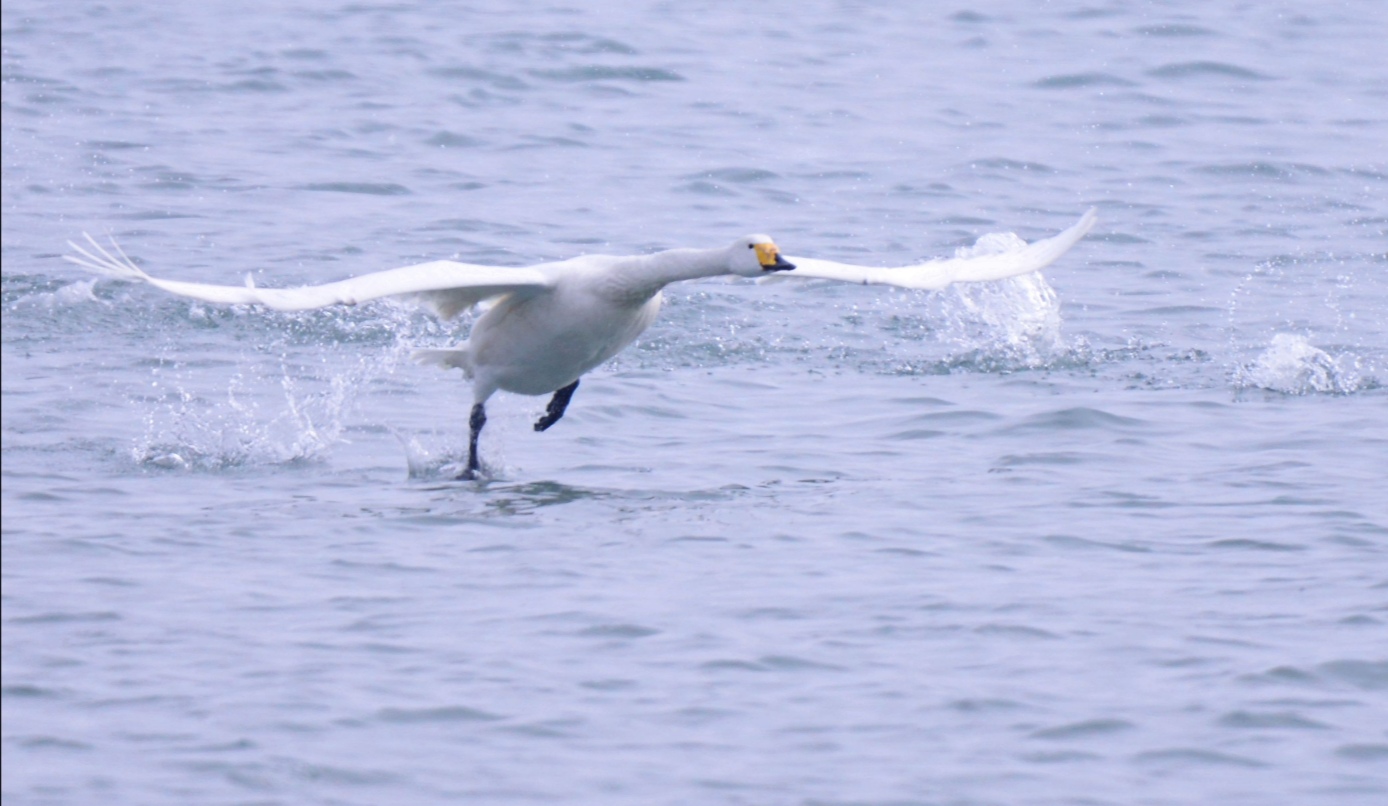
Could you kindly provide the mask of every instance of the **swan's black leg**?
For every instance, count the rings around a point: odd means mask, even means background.
[[[484,407],[482,403],[476,403],[472,408],[469,421],[470,431],[469,453],[467,468],[458,478],[468,480],[475,479],[480,468],[480,462],[478,456],[478,445],[480,433],[486,422],[486,416]]]
[[[578,379],[574,382],[557,390],[548,404],[546,412],[534,425],[534,430],[538,432],[545,431],[563,417],[569,403],[579,384]]]

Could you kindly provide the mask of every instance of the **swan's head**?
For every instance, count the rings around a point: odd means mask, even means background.
[[[730,249],[730,269],[733,274],[749,277],[762,276],[770,272],[794,269],[794,265],[788,262],[781,256],[778,248],[768,236],[758,234],[747,236],[735,242]]]

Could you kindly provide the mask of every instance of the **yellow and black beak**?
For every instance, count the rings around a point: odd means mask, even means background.
[[[786,261],[780,254],[774,243],[763,243],[753,245],[763,271],[781,271],[795,269],[794,265]]]

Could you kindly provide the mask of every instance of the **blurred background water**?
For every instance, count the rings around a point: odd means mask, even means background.
[[[1388,796],[1388,427],[1388,81],[1383,3],[756,4],[344,3],[57,4],[9,0],[3,10],[3,790],[7,804],[733,803],[738,804],[1376,803]],[[112,236],[156,275],[268,286],[318,282],[433,258],[518,266],[577,254],[718,245],[752,230],[772,233],[786,253],[886,266],[955,253],[991,233],[1034,239],[1061,230],[1092,204],[1102,217],[1094,233],[1044,274],[930,294],[827,284],[693,282],[669,289],[663,317],[636,346],[586,380],[563,423],[541,435],[529,429],[544,399],[499,396],[484,446],[489,482],[454,482],[471,398],[460,377],[409,363],[411,348],[459,341],[467,330],[389,303],[292,315],[210,306],[88,277],[59,258],[80,231]]]

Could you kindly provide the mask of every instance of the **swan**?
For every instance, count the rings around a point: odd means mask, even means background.
[[[1098,217],[1092,208],[1076,224],[1056,235],[1011,252],[963,259],[937,260],[907,267],[877,268],[783,255],[769,236],[758,234],[739,238],[726,248],[676,249],[638,256],[588,255],[522,268],[497,267],[440,260],[377,272],[327,284],[283,289],[256,287],[249,274],[243,287],[159,279],[140,269],[112,239],[113,254],[86,234],[89,249],[69,241],[76,254],[64,258],[90,271],[115,279],[148,283],[170,293],[214,303],[260,305],[280,311],[296,311],[394,297],[420,304],[447,320],[485,300],[496,300],[473,324],[468,340],[453,349],[420,349],[412,355],[421,363],[461,369],[472,384],[468,462],[460,478],[474,480],[482,469],[477,446],[486,419],[485,403],[499,390],[528,395],[552,395],[545,412],[533,427],[545,432],[563,417],[583,375],[628,347],[656,318],[663,288],[672,282],[724,275],[818,279],[938,291],[952,283],[997,280],[1044,268],[1062,255],[1091,229]]]

